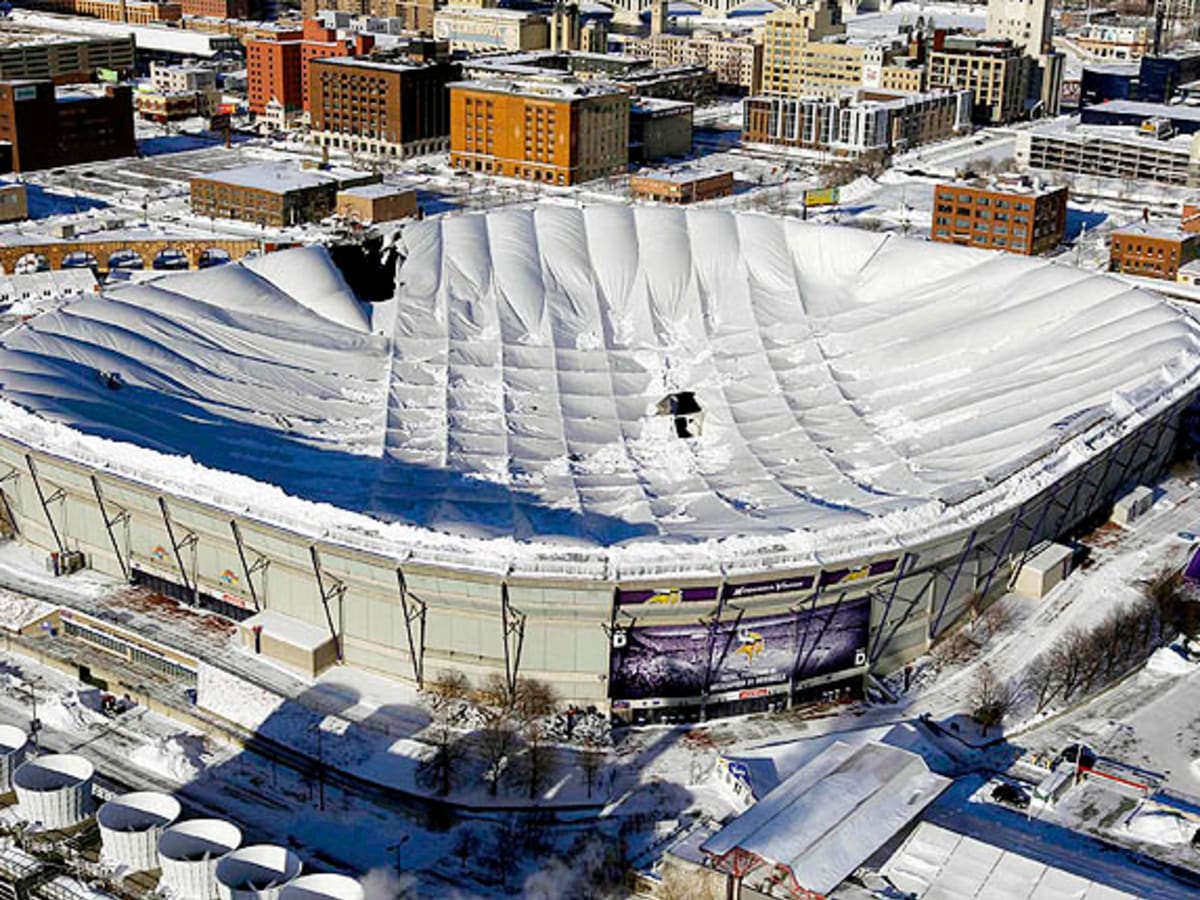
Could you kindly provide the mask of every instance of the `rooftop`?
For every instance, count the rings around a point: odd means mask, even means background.
[[[1097,112],[1138,117],[1142,119],[1161,118],[1183,121],[1200,122],[1200,107],[1178,104],[1153,103],[1119,99],[1108,101],[1088,107],[1088,112]]]
[[[367,57],[340,56],[338,57],[327,57],[314,59],[312,63],[362,69],[368,69],[395,72],[409,71],[424,68],[422,64],[406,60],[378,60]]]
[[[770,878],[776,866],[784,867],[799,888],[825,896],[914,818],[950,784],[950,779],[930,772],[919,754],[881,743],[867,743],[855,749],[838,741],[702,845],[719,870],[730,871],[721,862],[734,853],[748,854],[765,864],[746,879]]]
[[[689,102],[662,98],[637,97],[631,101],[631,112],[647,114],[652,113],[679,112],[694,110],[695,104]]]
[[[305,168],[291,161],[258,163],[214,171],[196,177],[200,180],[211,181],[242,187],[271,191],[279,193],[338,183],[344,178],[366,177],[370,173],[354,170],[333,168],[329,169]]]
[[[1007,194],[1037,197],[1042,197],[1054,194],[1067,189],[1061,185],[1046,184],[1037,179],[1024,178],[1020,179],[1004,180],[995,178],[985,179],[981,178],[968,181],[952,181],[939,183],[938,187],[975,189]]]
[[[435,12],[435,18],[448,14],[461,15],[473,18],[505,19],[515,21],[524,20],[533,17],[544,18],[542,14],[534,11],[492,7],[487,8],[466,6],[451,6],[442,7]]]
[[[369,199],[376,199],[412,193],[413,189],[409,187],[383,183],[376,183],[345,188],[339,191],[340,194]]]
[[[583,82],[578,82],[565,78],[556,80],[518,79],[498,79],[493,79],[453,82],[451,88],[467,89],[532,97],[546,97],[555,99],[572,100],[606,96],[628,96],[625,91],[613,84],[594,80]]]
[[[234,49],[240,47],[239,39],[226,34],[215,34],[157,25],[134,25],[104,20],[14,9],[9,19],[23,26],[36,27],[63,34],[115,37],[133,36],[137,49],[144,51],[156,51],[184,56],[211,57],[224,49]]]
[[[643,169],[635,173],[636,177],[680,184],[688,184],[710,178],[727,176],[732,174],[730,170],[713,170],[685,167],[676,169],[666,170]]]
[[[1167,226],[1150,223],[1137,222],[1115,228],[1111,232],[1113,236],[1122,235],[1141,236],[1164,240],[1181,241],[1192,239],[1200,239],[1200,233],[1190,233],[1177,226]]]
[[[14,438],[70,459],[101,460],[114,474],[148,484],[181,486],[198,501],[245,510],[292,531],[419,562],[445,561],[483,571],[554,572],[565,578],[732,574],[811,566],[918,545],[1016,508],[1200,386],[1200,323],[1153,295],[1108,276],[1031,259],[763,215],[715,210],[542,204],[409,223],[397,236],[403,255],[394,299],[360,305],[322,248],[283,251],[210,269],[165,275],[45,314],[0,337],[0,425]],[[681,434],[661,403],[680,393],[691,393],[704,414],[698,433]],[[116,394],[82,373],[116,367],[135,394]]]

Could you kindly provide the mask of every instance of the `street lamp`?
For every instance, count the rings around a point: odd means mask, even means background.
[[[26,682],[26,689],[28,690],[31,704],[31,713],[30,732],[34,742],[36,754],[40,755],[40,740],[39,735],[41,728],[41,724],[37,716],[37,701],[35,688],[40,682],[39,678],[35,677]]]
[[[402,874],[402,847],[407,843],[411,836],[407,834],[401,837],[399,841],[394,844],[390,845],[387,849],[396,853],[395,868],[397,875]]]

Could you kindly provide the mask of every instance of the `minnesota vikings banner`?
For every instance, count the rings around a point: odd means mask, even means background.
[[[614,632],[610,679],[612,700],[698,697],[704,692],[706,677],[710,694],[789,682],[794,668],[796,681],[865,665],[869,626],[870,600],[862,598],[793,613],[754,619],[730,620],[710,626],[698,622],[681,625],[630,627]]]

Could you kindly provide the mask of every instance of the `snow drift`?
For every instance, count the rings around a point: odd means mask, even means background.
[[[623,561],[720,559],[773,553],[812,554],[830,545],[857,551],[986,505],[1086,457],[1197,385],[1197,323],[1150,294],[1065,265],[725,210],[543,206],[429,220],[406,227],[396,297],[372,308],[357,302],[322,248],[308,248],[118,288],[40,316],[0,338],[0,398],[81,433],[148,449],[254,479],[304,501],[331,504],[352,515],[298,516],[293,502],[268,489],[246,501],[269,520],[272,507],[328,531],[334,523],[420,556],[422,547],[477,547],[463,557],[594,556],[610,571]],[[141,465],[139,478],[169,471],[203,497],[219,473],[179,474],[179,463]],[[693,399],[698,411],[681,433],[669,410]],[[69,442],[43,428],[28,440],[62,453]],[[6,406],[0,412],[11,435],[30,428]],[[118,457],[111,444],[95,443],[88,451]],[[218,485],[209,495],[247,497]]]

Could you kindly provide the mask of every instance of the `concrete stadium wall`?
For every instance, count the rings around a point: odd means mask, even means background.
[[[609,692],[610,634],[629,607],[617,606],[617,588],[663,590],[662,582],[633,585],[563,580],[510,579],[414,565],[331,543],[317,542],[331,617],[346,661],[409,681],[415,678],[397,572],[402,572],[407,592],[426,605],[424,650],[419,639],[419,621],[413,621],[414,639],[426,681],[452,669],[477,680],[489,673],[512,673],[519,654],[519,673],[553,682],[565,700],[605,706]],[[28,448],[8,437],[0,437],[0,487],[20,540],[48,553],[58,545],[84,553],[88,566],[119,579],[130,566],[175,584],[183,582],[227,604],[253,612],[250,581],[260,605],[324,629],[328,626],[308,537]],[[858,578],[824,589],[820,571],[768,572],[757,578],[810,577],[817,588],[742,599],[718,611],[723,621],[823,608],[853,598],[870,597],[870,666],[885,673],[922,654],[974,604],[979,606],[1003,592],[1029,549],[1103,510],[1121,489],[1156,478],[1172,457],[1185,404],[1180,402],[1017,509],[1007,509],[982,526],[902,551],[895,570],[879,577]],[[636,610],[639,625],[694,624],[714,613],[713,604],[641,605]],[[183,578],[160,503],[168,509],[185,574]],[[865,672],[865,667],[816,679],[817,685]],[[523,620],[523,640],[511,628],[506,665],[505,626]],[[251,573],[248,577],[234,535],[236,520]],[[111,531],[106,526],[92,478],[99,482]],[[863,567],[884,557],[854,562]]]

